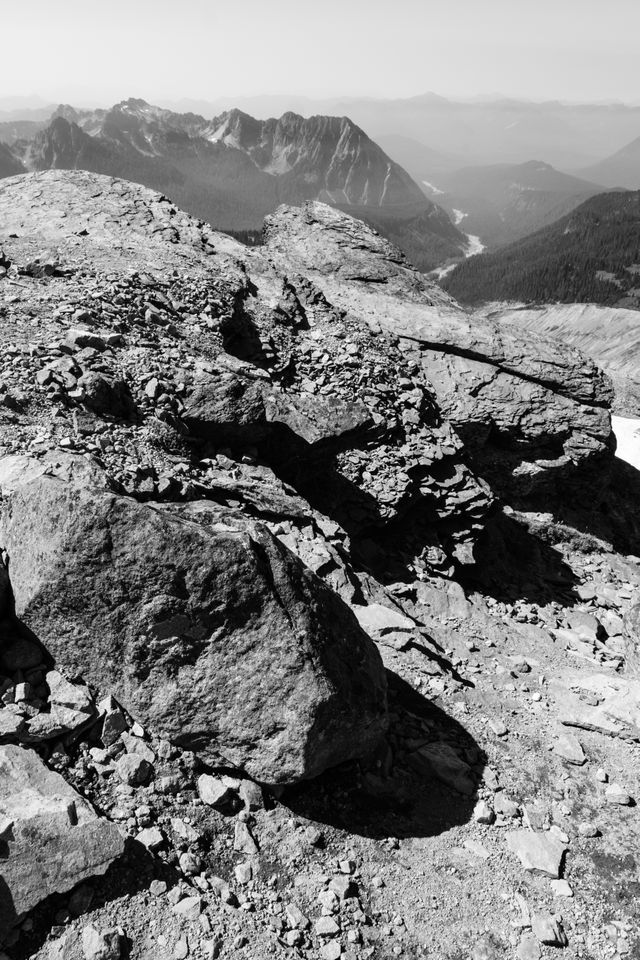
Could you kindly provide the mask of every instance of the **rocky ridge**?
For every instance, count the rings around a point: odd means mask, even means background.
[[[279,210],[268,224],[265,248],[246,250],[143,187],[82,172],[46,172],[0,183],[2,362],[0,569],[0,869],[14,912],[1,934],[11,957],[262,957],[460,957],[538,957],[554,944],[573,956],[625,955],[633,947],[634,906],[616,895],[638,832],[632,800],[638,791],[634,600],[640,578],[630,527],[626,547],[562,522],[563,503],[591,489],[591,516],[612,470],[608,380],[576,351],[487,322],[475,328],[452,300],[413,271],[398,250],[357,221],[320,204]],[[59,773],[64,779],[62,814],[33,793],[33,805],[59,866],[90,803],[105,834],[103,855],[76,866],[38,907],[25,879],[15,796]],[[4,784],[16,750],[31,766]],[[452,365],[465,361],[465,379],[453,384]],[[535,512],[543,491],[552,514]]]

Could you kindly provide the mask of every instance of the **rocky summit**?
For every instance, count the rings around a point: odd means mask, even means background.
[[[639,535],[636,474],[614,457],[611,380],[577,350],[495,317],[469,314],[368,225],[323,202],[279,207],[266,221],[263,246],[246,248],[145,187],[96,173],[51,170],[3,178],[0,191],[0,941],[8,957],[54,960],[305,958],[312,960],[541,958],[560,948],[570,958],[633,957],[637,942],[638,650]]]

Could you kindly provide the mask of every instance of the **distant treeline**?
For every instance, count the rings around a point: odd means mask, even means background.
[[[442,285],[462,303],[473,304],[496,300],[514,300],[526,302],[591,302],[613,304],[633,295],[640,286],[640,192],[605,193],[588,200],[569,215],[530,236],[491,253],[474,257],[460,264]]]

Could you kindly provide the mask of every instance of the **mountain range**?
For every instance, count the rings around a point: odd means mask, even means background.
[[[532,235],[496,251],[472,258],[458,265],[445,280],[446,289],[463,303],[472,304],[491,301],[548,302],[589,302],[636,308],[640,307],[640,191],[613,191],[590,198],[568,215]]]
[[[209,118],[234,106],[263,119],[291,110],[307,115],[311,113],[347,115],[378,143],[391,136],[408,138],[417,144],[415,164],[406,155],[402,163],[415,176],[414,165],[419,162],[424,145],[452,159],[455,166],[503,163],[522,163],[538,157],[555,166],[571,172],[579,172],[619,149],[640,135],[640,105],[615,102],[597,103],[537,102],[499,96],[463,101],[444,98],[433,92],[412,97],[389,99],[359,97],[311,99],[291,95],[223,98],[212,101],[182,101],[175,109],[196,110]],[[599,179],[584,172],[586,179]]]
[[[166,193],[186,210],[224,230],[241,231],[261,229],[264,217],[284,202],[294,204],[318,199],[362,218],[399,245],[419,269],[428,270],[448,258],[462,255],[466,239],[442,209],[432,202],[406,172],[347,117],[304,117],[288,112],[278,119],[260,121],[236,109],[209,120],[192,113],[180,114],[149,105],[143,100],[129,99],[108,110],[80,111],[68,106],[59,107],[48,125],[29,139],[16,139],[3,150],[8,175],[18,172],[78,168],[131,180]],[[10,156],[20,166],[12,170]]]

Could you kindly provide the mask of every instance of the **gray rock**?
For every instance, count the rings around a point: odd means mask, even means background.
[[[66,892],[86,878],[104,873],[109,866],[122,852],[124,845],[123,839],[115,825],[98,817],[89,804],[74,791],[58,774],[48,770],[33,751],[14,746],[0,747],[0,806],[4,816],[11,820],[11,827],[4,831],[0,892],[0,942],[24,914],[49,895]]]
[[[153,768],[151,764],[142,757],[136,754],[125,754],[118,759],[115,764],[115,769],[122,782],[134,787],[146,784],[150,779],[153,773]]]
[[[539,914],[535,913],[532,918],[532,930],[538,941],[543,944],[562,947],[567,946],[568,942],[561,923],[555,918],[549,915]]]
[[[549,833],[536,832],[523,829],[509,833],[506,838],[508,848],[519,857],[521,864],[527,871],[545,875],[555,879],[559,878],[566,845],[561,841]]]
[[[581,744],[577,737],[571,734],[563,734],[553,743],[553,752],[558,756],[570,763],[578,766],[582,765],[587,761]]]
[[[218,809],[223,809],[237,801],[240,782],[233,778],[226,776],[216,776],[203,774],[198,778],[197,785],[198,795],[203,802]]]
[[[99,480],[70,472],[70,480],[44,475],[15,490],[2,517],[2,539],[12,558],[12,583],[20,615],[34,632],[46,638],[60,668],[114,694],[129,712],[158,734],[216,761],[222,755],[261,782],[282,783],[316,775],[328,766],[367,752],[376,742],[386,722],[385,677],[380,657],[347,608],[262,527],[236,517],[228,527],[224,508],[197,504],[171,512],[115,495],[101,488]]]
[[[91,925],[84,928],[82,934],[82,949],[85,960],[119,960],[121,955],[122,939],[119,930],[109,929],[101,932]]]

